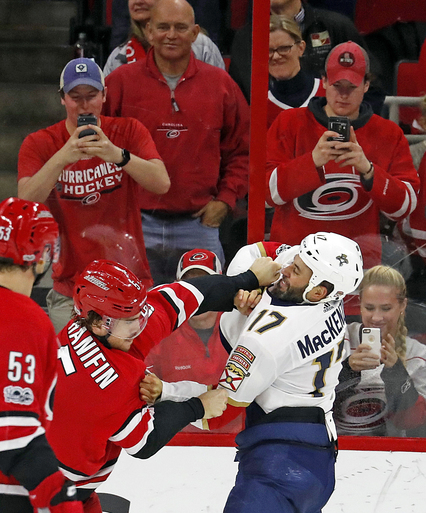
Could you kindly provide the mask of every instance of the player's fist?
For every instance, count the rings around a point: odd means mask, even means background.
[[[148,373],[140,383],[140,398],[148,404],[154,404],[159,397],[161,396],[163,384],[161,380],[153,373]]]
[[[277,280],[280,275],[281,265],[277,262],[273,261],[271,257],[262,257],[255,260],[250,268],[250,269],[256,276],[258,280],[260,286],[267,286],[271,284]]]
[[[223,389],[217,389],[215,390],[211,390],[200,395],[199,398],[202,402],[205,410],[204,419],[209,419],[220,416],[225,410],[227,406],[228,393]]]

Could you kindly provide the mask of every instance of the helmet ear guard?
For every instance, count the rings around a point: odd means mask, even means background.
[[[302,260],[313,272],[308,285],[303,294],[304,301],[311,302],[307,299],[307,295],[312,289],[326,281],[333,286],[333,290],[318,302],[326,302],[334,300],[341,300],[348,294],[355,291],[361,282],[363,275],[363,263],[361,251],[357,243],[350,239],[338,234],[327,232],[317,232],[319,233],[309,235],[302,240],[299,251],[299,255]]]
[[[9,198],[0,203],[0,259],[15,265],[28,266],[42,262],[57,262],[59,254],[59,244],[58,240],[59,232],[58,225],[47,207],[41,203],[33,202],[17,198]]]

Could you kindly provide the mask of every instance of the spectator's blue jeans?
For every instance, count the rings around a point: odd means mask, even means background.
[[[199,218],[181,217],[174,219],[162,219],[143,212],[142,217],[142,227],[147,255],[152,277],[155,285],[175,281],[178,262],[183,253],[189,250],[197,248],[213,251],[218,257],[224,267],[224,252],[219,237],[219,229],[202,225]]]

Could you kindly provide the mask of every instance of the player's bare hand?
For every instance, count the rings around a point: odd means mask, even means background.
[[[192,216],[195,217],[200,217],[203,225],[214,228],[218,228],[222,222],[225,218],[230,208],[226,203],[220,200],[216,200],[212,199],[201,209]]]
[[[270,285],[278,279],[280,275],[281,266],[278,262],[273,261],[271,257],[260,257],[254,261],[250,269],[256,276],[261,287]]]
[[[386,366],[384,367],[390,368],[394,366],[399,358],[396,352],[395,347],[395,341],[391,334],[387,334],[382,340],[381,355],[381,362]]]
[[[225,410],[227,406],[228,393],[223,389],[217,389],[215,390],[211,390],[200,395],[199,398],[202,402],[205,410],[204,419],[209,419],[220,416]]]
[[[254,290],[249,292],[242,289],[240,289],[234,298],[234,304],[241,314],[248,316],[259,302],[262,296],[262,291],[259,289]]]
[[[162,381],[153,373],[148,373],[140,383],[140,398],[148,404],[154,404],[159,397],[161,396],[163,385]]]
[[[349,364],[352,370],[357,371],[367,370],[377,368],[380,364],[380,358],[375,352],[371,351],[371,347],[367,344],[360,344],[353,353],[349,356]]]
[[[88,125],[83,128],[88,127],[96,131],[97,135],[96,136],[90,135],[79,139],[79,145],[80,149],[90,156],[97,156],[106,162],[117,163],[122,161],[122,150],[111,142],[102,130],[101,128],[95,125]]]

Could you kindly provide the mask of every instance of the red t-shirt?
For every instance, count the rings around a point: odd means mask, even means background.
[[[46,202],[59,225],[61,249],[59,262],[53,266],[54,289],[62,294],[72,298],[74,284],[77,277],[92,260],[105,258],[118,262],[130,268],[149,288],[152,283],[144,245],[138,201],[139,186],[132,177],[121,168],[112,163],[107,163],[96,156],[70,164],[64,169]],[[24,141],[20,150],[18,164],[18,179],[35,175],[58,150],[62,148],[70,136],[63,121],[29,135]],[[112,118],[101,116],[101,128],[112,143],[146,160],[161,159],[149,132],[141,122],[131,118]]]

